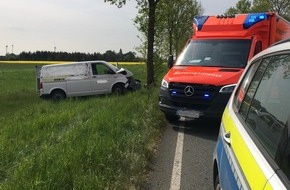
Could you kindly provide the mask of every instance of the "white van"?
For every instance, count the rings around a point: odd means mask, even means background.
[[[103,61],[87,61],[83,62],[79,62],[56,64],[42,66],[40,69],[36,71],[37,75],[37,87],[39,91],[41,97],[47,97],[51,98],[55,100],[64,99],[67,97],[84,96],[102,94],[119,93],[117,94],[123,93],[125,89],[133,90],[139,88],[140,88],[140,81],[133,78],[133,73],[128,70],[122,68],[120,69],[107,62]]]

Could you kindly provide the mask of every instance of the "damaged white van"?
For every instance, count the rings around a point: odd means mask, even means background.
[[[78,62],[46,65],[36,69],[37,81],[37,87],[41,97],[47,97],[51,98],[55,100],[65,99],[67,97],[85,96],[101,94],[108,94],[113,93],[122,94],[126,89],[131,90],[139,89],[141,85],[140,81],[133,78],[133,73],[128,70],[122,68],[118,68],[107,62],[103,61],[86,61],[84,62]]]

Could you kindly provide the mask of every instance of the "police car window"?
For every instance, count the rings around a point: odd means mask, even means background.
[[[269,57],[268,59],[264,59],[260,65],[259,66],[256,72],[254,71],[256,70],[255,67],[252,67],[253,71],[251,72],[255,72],[255,74],[250,84],[250,82],[251,78],[248,78],[248,81],[245,81],[245,87],[244,91],[246,92],[245,96],[242,98],[244,98],[239,111],[241,116],[245,119],[247,115],[249,110],[249,106],[251,103],[254,96],[254,94],[261,78],[270,60]],[[242,86],[241,89],[240,96],[242,97],[244,92],[242,92]],[[248,85],[250,86],[247,86]]]
[[[260,79],[252,82],[247,93],[248,94],[254,95],[253,99],[250,103],[249,110],[246,120],[247,125],[268,153],[276,162],[289,179],[290,170],[289,166],[290,160],[290,133],[289,135],[290,107],[290,55],[279,55],[272,58],[270,63],[263,74],[262,78],[257,76],[255,79]],[[263,70],[262,67],[257,70]]]
[[[252,64],[248,71],[243,78],[243,79],[240,86],[239,85],[239,89],[236,91],[234,99],[234,103],[236,108],[239,109],[241,105],[243,98],[244,100],[245,93],[247,90],[249,86],[251,80],[257,69],[259,65],[260,61],[256,61],[256,62]]]

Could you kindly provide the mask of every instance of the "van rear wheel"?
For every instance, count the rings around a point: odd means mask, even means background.
[[[61,90],[54,90],[51,94],[51,98],[56,101],[62,100],[66,98],[66,94]]]

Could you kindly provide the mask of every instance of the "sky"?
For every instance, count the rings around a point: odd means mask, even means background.
[[[137,13],[136,0],[127,0],[127,4],[121,8],[105,3],[104,0],[0,0],[0,16],[1,20],[0,25],[0,55],[5,55],[6,53],[13,53],[18,54],[22,52],[49,51],[75,52],[92,53],[97,52],[104,53],[108,50],[112,50],[118,52],[121,48],[123,53],[131,51],[137,52],[136,48],[141,42],[139,38],[140,34],[134,24],[133,20]],[[204,15],[216,15],[224,13],[228,9],[236,4],[239,0],[198,0],[202,5],[204,9]]]

